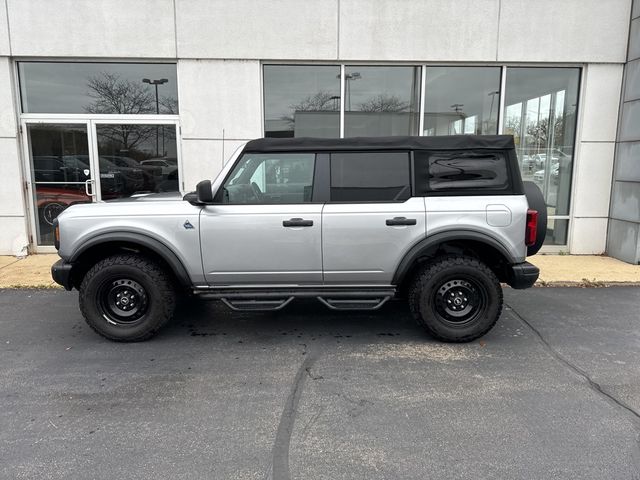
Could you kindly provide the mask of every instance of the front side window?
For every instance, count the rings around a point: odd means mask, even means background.
[[[315,164],[315,154],[300,154],[278,153],[268,154],[246,153],[239,161],[224,184],[222,202],[232,204],[290,204],[311,202],[313,190],[313,180]]]
[[[19,62],[18,66],[20,81],[22,113],[119,114],[178,114],[177,75],[176,64],[129,63],[45,62]]]
[[[335,153],[331,155],[331,171],[330,200],[336,202],[379,202],[404,201],[410,197],[410,177],[409,156],[408,152],[355,152],[351,153]]]

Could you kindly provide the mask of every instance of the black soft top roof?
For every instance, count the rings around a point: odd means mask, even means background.
[[[365,137],[358,137],[339,139],[317,138],[262,138],[249,141],[246,145],[244,151],[249,152],[284,152],[288,151],[363,150],[448,150],[471,149],[511,149],[515,147],[512,135],[453,135],[451,136],[421,136]]]

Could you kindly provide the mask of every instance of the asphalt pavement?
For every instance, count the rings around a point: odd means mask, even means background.
[[[332,312],[313,302],[298,303],[279,313],[232,313],[219,304],[193,301],[180,307],[176,320],[155,339],[140,344],[119,344],[104,340],[85,325],[77,306],[77,293],[54,290],[0,290],[0,478],[75,479],[151,478],[184,479],[640,479],[640,287],[606,288],[537,288],[526,291],[505,290],[506,309],[496,328],[482,339],[462,346],[434,342],[411,320],[406,306],[396,301],[373,313]]]

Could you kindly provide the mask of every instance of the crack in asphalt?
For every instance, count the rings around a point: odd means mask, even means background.
[[[277,430],[273,448],[271,478],[274,480],[290,480],[290,474],[289,461],[290,443],[297,413],[297,409],[302,393],[305,381],[307,377],[315,380],[323,377],[312,377],[310,370],[317,359],[315,356],[307,355],[298,370],[294,378],[292,389],[286,401],[285,405]],[[306,347],[303,354],[307,354]]]
[[[590,389],[604,398],[609,403],[624,411],[629,416],[631,416],[630,420],[636,429],[640,429],[640,413],[632,407],[605,390],[600,384],[593,380],[587,372],[573,363],[556,350],[531,323],[520,314],[510,305],[506,305],[513,317],[514,317],[531,330],[550,355],[572,372],[585,380]],[[640,433],[636,436],[634,448],[632,448],[631,457],[633,466],[639,475],[632,478],[640,480]]]
[[[606,399],[632,416],[632,421],[636,427],[640,428],[640,414],[635,409],[605,390],[600,384],[593,380],[587,372],[573,363],[556,350],[543,336],[538,329],[537,329],[511,306],[507,305],[512,315],[518,320],[531,330],[541,343],[546,350],[557,360],[567,368],[585,380],[591,389],[602,396]]]

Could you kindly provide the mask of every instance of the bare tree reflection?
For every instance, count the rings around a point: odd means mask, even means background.
[[[286,115],[280,118],[293,125],[295,122],[295,112],[302,112],[339,111],[339,101],[340,97],[329,92],[321,91],[315,94],[309,95],[296,104],[290,105],[291,115]]]
[[[408,110],[410,106],[409,102],[406,102],[397,96],[393,95],[380,94],[367,100],[359,105],[359,110],[365,112],[370,112],[374,113],[381,112],[404,112]]]
[[[87,113],[110,114],[148,114],[154,112],[155,100],[151,92],[140,84],[127,79],[123,79],[117,74],[103,72],[98,75],[94,76],[88,78],[87,85],[89,89],[88,96],[94,99],[93,103],[84,107]]]
[[[87,79],[88,97],[93,99],[92,103],[83,107],[87,113],[102,114],[124,114],[128,115],[143,114],[156,114],[155,96],[150,89],[141,83],[122,78],[117,74],[103,72]],[[150,156],[142,154],[144,144],[156,134],[157,127],[153,125],[102,124],[101,129],[101,140],[109,150],[123,152],[130,156],[135,156],[145,158]],[[173,114],[178,113],[178,102],[176,98],[164,96],[159,102],[160,113]],[[171,140],[175,138],[175,133],[168,128],[164,135]],[[152,152],[156,156],[162,156],[165,152]]]

